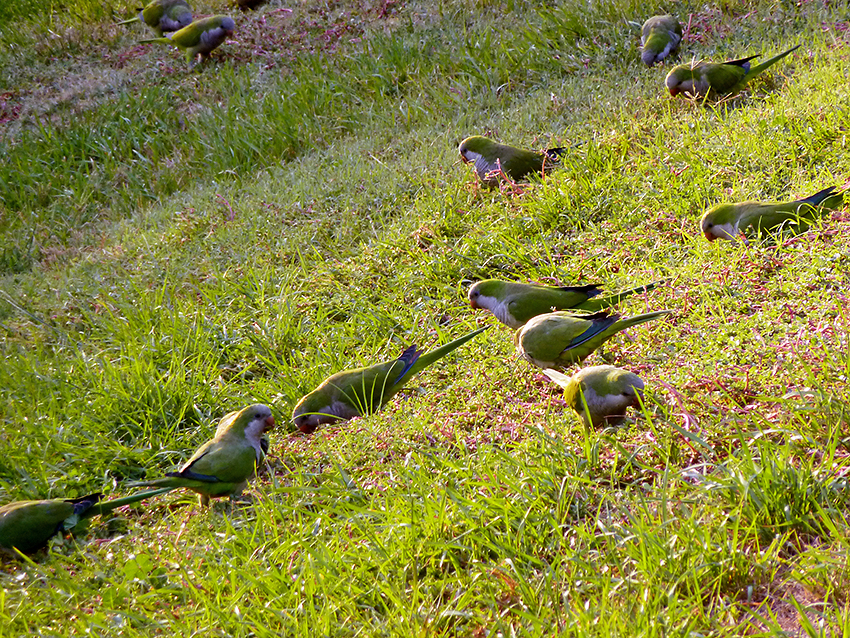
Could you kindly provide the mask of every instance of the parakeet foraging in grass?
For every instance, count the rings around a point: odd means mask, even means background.
[[[187,61],[191,65],[196,57],[200,55],[202,60],[208,57],[212,51],[223,43],[235,31],[235,22],[230,16],[216,15],[211,17],[198,20],[166,37],[141,40],[142,43],[158,43],[174,45],[185,52]]]
[[[138,21],[142,21],[154,31],[158,37],[162,37],[164,33],[177,31],[191,24],[193,19],[192,11],[186,0],[154,0],[141,9],[137,17],[117,23],[121,25]]]
[[[638,375],[623,369],[608,365],[601,365],[581,369],[571,377],[552,369],[544,369],[544,374],[564,389],[564,400],[583,420],[586,426],[616,425],[621,422],[629,406],[639,407],[645,385]]]
[[[488,309],[499,322],[513,329],[518,329],[535,316],[555,311],[574,309],[596,311],[615,305],[630,295],[650,291],[663,282],[655,282],[603,297],[597,297],[603,292],[599,284],[577,286],[553,287],[489,279],[475,283],[469,290],[468,296],[472,309]]]
[[[314,390],[302,398],[295,407],[293,413],[293,422],[303,433],[312,433],[319,425],[371,414],[377,411],[410,380],[413,376],[487,329],[485,326],[424,354],[413,345],[406,349],[397,359],[363,368],[341,371],[329,377]]]
[[[560,311],[539,315],[531,319],[514,334],[514,342],[520,355],[532,364],[541,368],[558,368],[582,361],[605,342],[619,332],[628,328],[657,318],[671,312],[667,310],[658,311],[625,318],[618,314],[605,310],[591,314],[581,314],[573,312]]]
[[[253,477],[265,454],[263,447],[263,433],[272,429],[275,423],[270,408],[261,404],[256,404],[228,414],[222,418],[212,439],[203,444],[185,464],[176,472],[167,473],[164,478],[129,483],[128,487],[143,487],[186,488],[196,492],[199,496],[200,504],[205,507],[209,504],[210,498],[228,496],[232,498],[239,495],[245,488],[249,479]]]
[[[677,52],[683,36],[683,30],[678,20],[670,14],[650,17],[642,26],[641,47],[642,45],[641,59],[648,67],[662,61],[671,54]]]
[[[55,499],[13,502],[0,507],[0,549],[8,551],[18,550],[23,553],[31,553],[46,545],[50,538],[58,532],[70,531],[81,521],[97,515],[105,514],[119,507],[131,504],[170,491],[169,489],[157,489],[99,503],[102,494],[92,494],[74,499]]]
[[[551,165],[568,149],[564,147],[553,148],[542,152],[528,151],[501,144],[481,136],[472,136],[463,140],[458,148],[463,162],[473,164],[477,174],[483,183],[489,186],[494,186],[498,184],[500,176],[504,175],[514,181],[519,181],[531,173],[535,173],[542,176],[545,168]]]
[[[756,66],[751,66],[750,61],[759,56],[751,56],[747,58],[719,63],[702,62],[678,65],[671,70],[664,81],[671,96],[682,94],[695,98],[712,97],[720,97],[740,92],[748,82],[801,46],[797,45],[786,51],[775,56]]]
[[[843,203],[844,191],[836,191],[836,187],[829,187],[805,198],[789,202],[773,203],[746,202],[721,204],[713,207],[704,214],[700,222],[702,231],[707,240],[724,239],[735,241],[744,230],[754,226],[758,231],[775,229],[785,223],[793,223],[806,227],[820,213],[840,207]]]

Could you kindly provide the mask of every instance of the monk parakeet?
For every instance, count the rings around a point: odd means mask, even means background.
[[[473,309],[487,309],[503,324],[513,329],[518,329],[535,316],[559,310],[577,309],[595,311],[615,305],[628,296],[652,290],[661,282],[656,282],[630,289],[605,297],[597,297],[602,291],[600,285],[553,287],[489,279],[478,282],[469,289],[468,298]]]
[[[671,312],[666,310],[643,314],[628,318],[623,318],[618,314],[605,310],[592,314],[581,314],[573,312],[560,311],[539,315],[531,319],[515,333],[514,340],[517,350],[527,361],[541,368],[558,368],[581,361],[617,333],[628,328],[657,318]]]
[[[642,26],[641,44],[642,48],[641,59],[648,67],[662,61],[669,55],[677,51],[683,36],[683,30],[678,20],[671,15],[667,14],[650,17]]]
[[[751,66],[750,61],[759,56],[751,56],[747,58],[720,63],[700,62],[691,65],[685,64],[674,67],[666,77],[666,86],[671,96],[685,94],[692,97],[721,96],[737,93],[752,79],[801,46],[801,44],[775,56],[756,66]]]
[[[34,501],[19,501],[10,503],[0,507],[0,549],[11,551],[15,548],[24,553],[30,553],[42,548],[55,533],[70,530],[83,520],[107,513],[119,507],[131,504],[170,491],[170,489],[159,489],[135,494],[105,502],[99,502],[102,494],[93,494],[75,499],[54,499]]]
[[[211,497],[236,496],[242,492],[264,457],[262,434],[274,427],[274,421],[270,408],[261,404],[256,404],[228,414],[222,418],[213,438],[202,445],[188,461],[176,472],[168,473],[162,478],[131,483],[130,487],[150,487],[187,488],[198,493],[201,506],[207,506]]]
[[[198,20],[166,37],[140,40],[144,43],[155,43],[172,44],[185,52],[187,60],[191,66],[196,56],[200,55],[202,60],[208,57],[211,52],[225,41],[235,31],[235,22],[230,16],[216,15],[211,17]]]
[[[587,426],[615,425],[621,422],[628,406],[638,407],[644,390],[644,384],[638,375],[623,369],[608,365],[585,367],[570,377],[552,369],[544,369],[544,374],[564,389],[564,401],[581,417]]]
[[[530,173],[543,174],[544,166],[548,166],[557,161],[559,156],[566,152],[566,147],[553,148],[542,152],[528,151],[497,143],[487,138],[480,136],[472,136],[463,140],[458,148],[463,162],[473,164],[479,178],[488,186],[494,186],[498,184],[500,175],[504,174],[514,181],[519,181]]]
[[[293,413],[293,422],[303,433],[311,433],[320,425],[370,414],[376,412],[416,374],[487,329],[482,327],[425,354],[413,344],[395,360],[363,368],[341,371],[327,378],[313,391],[302,398],[295,407]]]
[[[720,238],[735,241],[739,234],[750,226],[760,230],[774,229],[786,222],[794,222],[806,226],[817,213],[839,207],[843,202],[844,191],[836,192],[836,187],[828,187],[806,198],[784,203],[762,203],[749,201],[740,203],[720,204],[707,211],[701,219],[701,229],[705,237],[710,241]]]
[[[177,31],[189,25],[193,18],[192,12],[186,0],[154,0],[141,9],[137,17],[117,23],[121,25],[141,21],[147,25],[161,38],[165,32],[172,32]]]

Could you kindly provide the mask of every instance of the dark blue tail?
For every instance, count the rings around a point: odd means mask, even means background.
[[[826,199],[835,193],[837,187],[831,186],[816,193],[806,198],[798,200],[794,203],[805,204],[809,204],[813,206],[817,206],[823,202]]]
[[[397,360],[404,362],[405,366],[398,376],[393,385],[398,384],[419,358],[424,351],[417,349],[416,345],[411,345],[401,353]]]

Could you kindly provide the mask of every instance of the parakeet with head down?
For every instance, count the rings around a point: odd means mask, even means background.
[[[602,291],[600,284],[574,286],[554,287],[489,279],[475,283],[469,290],[468,296],[472,309],[488,309],[500,323],[517,330],[535,316],[555,311],[572,309],[596,311],[615,305],[632,294],[650,291],[663,282],[655,282],[603,297],[598,297]]]
[[[641,47],[642,45],[641,59],[648,67],[662,61],[671,54],[677,51],[683,36],[683,30],[678,20],[671,15],[667,14],[650,17],[642,26]]]
[[[484,331],[488,327],[482,327],[425,354],[413,345],[406,349],[397,359],[367,367],[338,372],[325,380],[314,390],[302,398],[295,407],[293,413],[293,422],[303,433],[312,433],[319,425],[371,414],[377,411],[416,374]]]
[[[31,553],[46,545],[50,538],[57,533],[71,530],[81,521],[97,515],[105,514],[117,508],[137,502],[170,491],[169,489],[157,489],[99,503],[102,495],[97,493],[74,499],[53,499],[33,501],[17,501],[0,506],[0,549],[11,552],[15,549],[23,553]]]
[[[616,425],[621,422],[629,406],[639,407],[643,395],[644,383],[639,376],[626,370],[609,365],[602,365],[583,368],[570,377],[552,369],[544,369],[544,374],[564,389],[564,400],[583,420],[586,426]]]
[[[750,61],[759,56],[757,55],[746,58],[718,63],[702,62],[679,65],[673,68],[666,77],[665,84],[671,96],[683,94],[694,98],[717,97],[738,93],[751,80],[801,46],[797,45],[786,51],[775,56],[756,66],[751,66]]]
[[[266,405],[256,404],[230,413],[222,418],[212,439],[203,444],[185,464],[176,472],[167,473],[164,478],[129,483],[129,487],[187,488],[197,493],[202,506],[207,506],[211,498],[224,496],[235,497],[244,490],[249,479],[253,477],[265,454],[262,435],[273,428],[275,424],[271,411]]]
[[[192,22],[193,16],[192,11],[186,0],[154,0],[141,9],[137,17],[116,23],[122,25],[138,21],[142,21],[154,31],[158,37],[162,37],[164,33],[177,31],[187,26]]]
[[[542,152],[529,151],[501,144],[481,136],[471,136],[462,141],[459,148],[462,161],[473,165],[478,176],[483,183],[489,186],[497,185],[502,174],[514,181],[519,181],[531,173],[535,173],[542,177],[545,168],[555,163],[562,154],[566,152],[566,147],[553,148]]]
[[[520,355],[535,366],[542,368],[558,368],[582,361],[605,342],[619,332],[628,328],[657,318],[671,312],[666,310],[647,313],[624,319],[618,314],[604,310],[593,314],[581,314],[573,312],[560,311],[539,315],[531,319],[514,334],[514,342]]]
[[[789,202],[773,203],[746,202],[721,204],[713,207],[704,214],[700,223],[702,231],[707,240],[724,239],[735,241],[744,230],[754,226],[758,231],[775,229],[785,223],[793,223],[805,227],[820,213],[840,207],[843,203],[844,191],[836,192],[836,187],[829,187],[805,198]]]
[[[142,43],[158,43],[174,45],[185,52],[187,61],[191,65],[196,57],[200,55],[202,60],[208,57],[212,51],[223,43],[235,31],[235,22],[230,16],[216,15],[211,17],[198,20],[165,37],[141,40]]]

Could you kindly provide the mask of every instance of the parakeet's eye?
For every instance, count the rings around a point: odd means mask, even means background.
[[[709,228],[713,228],[714,224],[712,223],[710,223],[706,226]]]

